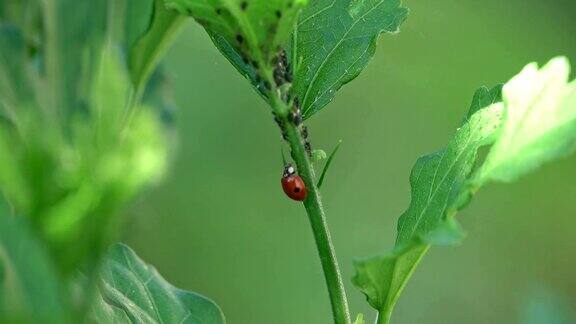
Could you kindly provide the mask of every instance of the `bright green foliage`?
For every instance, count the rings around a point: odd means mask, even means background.
[[[447,148],[437,153],[420,158],[413,169],[411,176],[412,198],[409,208],[399,219],[397,240],[394,250],[388,255],[371,258],[356,263],[357,274],[354,278],[354,284],[365,293],[370,304],[380,312],[381,318],[388,319],[401,292],[420,259],[432,244],[453,244],[459,241],[463,235],[454,219],[456,212],[466,205],[479,186],[490,180],[512,180],[555,158],[572,152],[576,143],[576,125],[574,121],[576,114],[576,88],[573,83],[568,84],[569,66],[564,57],[553,60],[539,71],[534,64],[530,65],[503,87],[503,103],[491,103],[498,101],[499,87],[489,91],[482,89],[477,92],[471,108],[471,115],[459,129]],[[478,147],[494,143],[485,162],[474,171]]]
[[[129,128],[123,124],[126,107],[132,88],[127,62],[123,62],[121,50],[131,47],[121,41],[135,42],[146,35],[148,25],[136,23],[131,10],[136,6],[126,1],[60,1],[46,0],[43,10],[46,30],[39,30],[45,37],[37,37],[29,26],[42,25],[37,22],[0,17],[0,102],[2,121],[0,125],[0,187],[18,214],[29,218],[54,254],[58,256],[58,267],[66,273],[74,271],[83,262],[97,262],[99,251],[105,247],[111,229],[116,223],[116,215],[127,201],[162,174],[167,154],[165,126],[160,117],[163,113],[160,109],[137,103],[137,111]]]
[[[556,58],[539,71],[537,64],[530,64],[517,76],[505,85],[504,92],[504,103],[506,107],[505,119],[498,139],[491,150],[476,179],[483,182],[490,180],[511,181],[535,169],[544,163],[573,152],[576,141],[576,81],[568,83],[570,68],[566,58]]]
[[[3,201],[0,201],[0,268],[4,269],[0,275],[0,323],[11,322],[60,323],[65,321],[66,313],[56,270],[43,246],[34,236],[29,229],[24,219],[10,214]]]
[[[118,214],[130,199],[161,176],[165,167],[168,151],[166,125],[161,117],[165,114],[162,93],[152,88],[144,103],[135,101],[136,111],[130,124],[125,124],[126,105],[133,90],[128,64],[121,50],[131,47],[124,43],[130,33],[146,36],[146,29],[136,32],[124,24],[131,19],[131,11],[125,9],[126,1],[93,1],[45,0],[38,12],[37,3],[31,1],[20,11],[3,12],[0,16],[0,163],[0,189],[19,219],[2,227],[1,239],[6,260],[3,267],[8,275],[8,283],[18,283],[14,274],[39,276],[34,271],[45,271],[43,285],[68,285],[79,268],[94,269],[119,224]],[[70,310],[54,304],[60,300],[31,277],[22,279],[22,284],[12,285],[0,295],[12,303],[6,310],[23,311],[33,308],[44,318],[44,307],[70,314]],[[46,264],[47,257],[35,257],[47,249],[52,265]],[[30,251],[16,253],[14,243]],[[26,224],[27,230],[9,228]],[[21,231],[20,242],[12,240]],[[73,306],[83,307],[80,301]]]
[[[90,301],[90,279],[80,288],[75,276],[80,268],[86,278],[93,278],[103,252],[115,234],[119,220],[118,215],[127,203],[144,188],[158,180],[164,172],[169,148],[168,135],[170,99],[166,97],[166,83],[162,73],[151,73],[184,17],[165,9],[161,0],[117,0],[95,1],[46,0],[40,5],[33,1],[0,3],[0,157],[0,189],[17,216],[0,211],[0,321],[56,323],[77,322]],[[115,249],[106,263],[102,292],[107,299],[97,299],[94,314],[101,323],[138,321],[146,322],[224,323],[218,307],[204,297],[172,288],[150,267],[144,264],[124,246]],[[150,311],[142,296],[131,295],[136,284],[144,287],[158,313],[138,314],[138,307]],[[65,287],[78,287],[73,297]]]
[[[200,295],[173,287],[159,275],[156,269],[140,260],[136,254],[125,245],[120,244],[114,246],[105,260],[99,285],[99,290],[101,294],[92,312],[93,317],[100,323],[173,323],[206,324],[221,324],[225,322],[222,312],[214,302]]]
[[[246,60],[254,61],[259,65],[268,65],[280,49],[284,47],[291,34],[300,9],[307,4],[308,0],[165,0],[168,6],[176,9],[182,13],[186,13],[192,16],[212,34],[219,35],[236,49]]]
[[[407,16],[408,10],[401,6],[400,0],[319,0],[311,2],[309,6],[303,10],[298,23],[291,46],[291,58],[295,75],[293,92],[295,96],[299,97],[302,104],[302,110],[305,118],[310,117],[331,101],[339,88],[354,79],[365,67],[374,54],[378,37],[382,33],[396,33]]]

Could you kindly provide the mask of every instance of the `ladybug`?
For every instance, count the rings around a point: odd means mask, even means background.
[[[297,175],[294,168],[291,164],[287,164],[284,169],[284,172],[281,181],[282,186],[283,190],[287,196],[294,200],[299,201],[303,201],[307,196],[307,190],[304,182],[301,177]]]

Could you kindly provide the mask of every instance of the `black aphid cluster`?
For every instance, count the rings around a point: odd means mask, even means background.
[[[312,148],[309,139],[308,127],[302,125],[303,120],[300,101],[298,97],[291,97],[289,91],[285,91],[281,96],[282,100],[286,103],[290,105],[291,109],[288,116],[289,121],[299,129],[304,142],[305,148],[309,157],[312,157]],[[293,74],[291,66],[287,58],[285,50],[283,48],[274,59],[273,62],[275,68],[273,74],[276,86],[281,89],[287,84],[291,84],[293,79]],[[286,135],[284,131],[284,126],[281,119],[274,115],[274,119],[282,130],[282,136],[286,141]]]

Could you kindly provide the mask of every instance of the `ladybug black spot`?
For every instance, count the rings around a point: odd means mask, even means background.
[[[293,191],[296,193],[298,193],[302,190],[298,187],[295,187]]]

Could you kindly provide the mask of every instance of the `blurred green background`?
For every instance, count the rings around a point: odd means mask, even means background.
[[[172,76],[178,110],[178,150],[164,182],[134,203],[123,239],[174,284],[207,295],[219,303],[231,324],[331,323],[328,297],[307,218],[302,206],[285,198],[281,190],[280,134],[266,105],[224,58],[220,56],[202,29],[190,22],[164,61]],[[394,242],[396,220],[409,203],[409,172],[417,157],[445,146],[466,111],[476,87],[504,82],[533,60],[542,63],[557,55],[567,55],[576,66],[576,2],[572,0],[527,0],[441,1],[413,0],[404,2],[412,11],[400,34],[381,38],[377,54],[362,76],[343,89],[331,105],[309,121],[313,147],[329,150],[341,138],[344,144],[328,176],[323,193],[330,226],[353,312],[374,315],[350,281],[353,274],[352,259],[388,250]],[[482,190],[460,218],[469,236],[459,248],[433,248],[423,261],[399,301],[393,323],[568,323],[576,321],[576,233],[576,155],[552,164],[514,184],[493,184]]]

